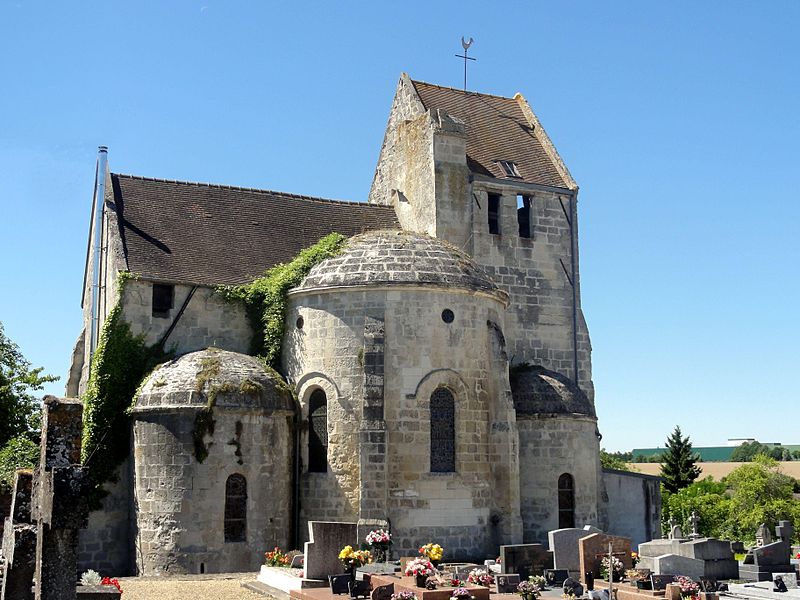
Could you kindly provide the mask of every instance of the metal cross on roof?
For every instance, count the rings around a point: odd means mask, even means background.
[[[476,61],[477,59],[472,57],[468,57],[468,48],[472,45],[474,40],[471,36],[467,42],[462,35],[461,42],[462,46],[464,50],[464,55],[454,55],[457,57],[464,59],[464,90],[466,93],[467,87],[467,61],[469,60]]]

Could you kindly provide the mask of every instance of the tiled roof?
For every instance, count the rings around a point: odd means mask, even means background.
[[[538,137],[534,133],[533,124],[527,119],[521,104],[524,100],[463,91],[413,80],[413,84],[426,109],[441,109],[466,123],[467,135],[466,149],[468,165],[473,172],[500,178],[508,178],[497,161],[506,160],[516,162],[521,177],[513,179],[525,182],[565,188],[570,187],[560,173]]]
[[[399,227],[393,208],[357,202],[336,201],[263,190],[145,178],[127,175],[111,174],[113,203],[118,215],[122,243],[129,270],[150,279],[208,285],[247,283],[277,263],[289,261],[301,251],[333,231],[349,236],[373,230]]]

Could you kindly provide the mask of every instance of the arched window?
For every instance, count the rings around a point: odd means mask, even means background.
[[[430,435],[431,441],[430,456],[431,472],[455,472],[455,405],[454,398],[450,390],[444,387],[440,387],[433,392],[430,399]]]
[[[558,480],[558,498],[559,520],[559,528],[575,528],[575,494],[573,477],[567,473],[563,473]]]
[[[308,449],[308,472],[327,472],[327,452],[328,440],[327,417],[327,398],[325,392],[321,389],[315,389],[309,399],[309,426]]]
[[[224,534],[225,542],[246,542],[247,495],[247,486],[245,476],[238,474],[232,474],[226,479],[225,500],[224,527]]]

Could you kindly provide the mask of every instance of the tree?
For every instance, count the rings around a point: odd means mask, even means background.
[[[661,471],[664,487],[668,492],[673,493],[691,484],[701,473],[700,469],[695,463],[700,459],[692,451],[692,445],[688,437],[682,437],[680,427],[676,426],[672,434],[666,441],[666,451],[662,454],[663,461]]]
[[[730,501],[727,497],[727,487],[724,483],[716,482],[710,476],[704,479],[696,481],[674,493],[664,492],[662,499],[662,530],[665,535],[669,533],[668,520],[673,517],[685,532],[691,531],[690,517],[692,512],[696,512],[699,518],[698,529],[701,535],[711,537],[720,537],[727,527],[730,516]]]
[[[5,336],[2,322],[0,322],[0,448],[4,447],[13,438],[24,436],[34,440],[38,437],[39,400],[31,393],[41,389],[45,383],[56,381],[58,377],[42,375],[43,367],[31,368],[31,364],[22,355],[17,345]]]
[[[15,471],[20,468],[33,468],[38,461],[40,449],[38,445],[25,437],[17,437],[10,440],[0,451],[0,492],[9,490],[13,487]]]
[[[769,454],[770,450],[767,446],[757,441],[745,442],[735,448],[731,455],[730,460],[732,462],[751,462],[755,456],[761,454]]]
[[[609,453],[603,447],[600,451],[600,460],[602,468],[629,471],[634,471],[627,463],[630,459],[630,453],[623,453],[619,452]]]
[[[727,533],[731,539],[753,540],[756,530],[762,522],[772,529],[780,519],[796,519],[800,514],[800,502],[793,499],[794,479],[780,472],[776,460],[760,453],[754,457],[753,461],[738,468],[723,479],[723,483],[728,487],[731,506],[731,522]]]

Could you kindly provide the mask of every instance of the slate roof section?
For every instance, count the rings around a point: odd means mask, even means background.
[[[349,239],[340,255],[325,260],[313,267],[296,291],[333,287],[408,285],[458,288],[489,293],[496,296],[503,302],[507,302],[508,296],[470,256],[445,241],[415,232],[394,230],[385,230],[366,233]]]
[[[522,106],[525,99],[509,98],[460,90],[412,80],[415,89],[426,109],[440,109],[465,122],[467,133],[466,149],[468,165],[473,172],[501,179],[507,179],[568,189],[571,185],[562,176],[539,138],[534,132],[534,125],[526,116]],[[509,178],[496,161],[508,160],[516,162],[521,178]]]
[[[111,173],[112,191],[107,197],[118,216],[117,220],[128,270],[149,279],[202,285],[239,284],[249,282],[273,265],[291,260],[302,250],[333,231],[350,236],[373,230],[399,227],[393,208],[358,202],[336,201],[271,191],[218,185],[154,179]]]
[[[593,404],[579,387],[572,380],[565,376],[540,366],[522,366],[512,368],[510,372],[510,383],[514,405],[517,415],[558,414],[579,414],[591,416],[596,416]]]

